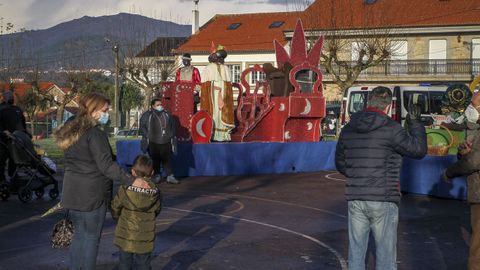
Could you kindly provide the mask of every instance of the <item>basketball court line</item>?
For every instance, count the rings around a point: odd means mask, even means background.
[[[342,270],[347,270],[347,263],[340,253],[328,245],[321,241],[315,238],[308,235],[279,226],[271,224],[249,219],[241,218],[225,215],[198,211],[188,210],[178,208],[170,207],[164,207],[168,209],[181,212],[192,213],[209,216],[216,217],[220,217],[250,223],[275,229],[292,234],[296,235],[311,241],[317,244],[326,249],[330,252],[335,255],[340,265]]]

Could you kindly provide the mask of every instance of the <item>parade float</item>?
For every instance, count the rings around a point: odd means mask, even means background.
[[[298,21],[292,40],[290,52],[288,54],[282,45],[275,41],[276,56],[278,65],[277,70],[282,70],[287,62],[292,68],[284,78],[289,81],[293,87],[293,91],[283,96],[272,95],[272,86],[269,82],[257,81],[253,90],[245,78],[253,71],[265,73],[264,69],[259,64],[245,70],[241,73],[241,84],[233,83],[232,87],[238,89],[237,107],[235,111],[235,122],[237,123],[231,133],[231,142],[312,142],[319,141],[321,120],[325,117],[325,107],[326,103],[323,95],[322,72],[318,69],[321,49],[323,45],[323,36],[318,40],[308,53],[301,21]],[[192,83],[174,82],[162,83],[161,98],[166,109],[172,113],[177,119],[177,136],[179,141],[197,143],[211,143],[212,125],[211,116],[200,110],[194,115],[193,95],[196,85]],[[313,72],[315,80],[308,85],[302,86],[295,75],[299,72],[309,72]]]
[[[225,89],[230,87],[238,91],[237,105],[234,111],[234,126],[229,132],[232,141],[217,142],[212,137],[215,124],[211,113],[206,110],[195,111],[194,93],[200,87],[204,87],[206,83],[168,82],[161,84],[161,98],[166,110],[170,112],[176,120],[178,144],[177,151],[172,157],[173,171],[178,177],[194,176],[250,175],[335,170],[335,141],[320,141],[321,133],[321,122],[325,115],[326,102],[323,95],[322,72],[318,69],[323,40],[321,36],[308,52],[301,20],[297,22],[289,53],[279,42],[273,41],[278,65],[274,70],[279,75],[276,80],[257,81],[252,90],[245,77],[253,71],[268,73],[267,67],[257,65],[242,71],[240,84],[235,83],[225,84]],[[421,161],[405,159],[402,169],[401,191],[451,198],[465,198],[465,179],[455,180],[449,184],[440,182],[440,175],[444,168],[456,161],[456,155],[427,156]],[[131,166],[133,160],[140,151],[140,142],[135,140],[117,142],[117,162],[124,167]],[[309,74],[310,80],[300,80],[299,74]],[[444,105],[452,105],[450,98]],[[457,89],[449,92],[457,94]]]
[[[246,76],[253,71],[266,72],[263,67],[257,65],[242,71],[240,84],[232,83],[231,87],[238,91],[237,105],[234,115],[235,126],[231,132],[231,142],[211,142],[214,125],[211,114],[202,110],[195,112],[194,101],[194,90],[199,87],[195,83],[175,82],[162,83],[160,96],[166,110],[171,112],[177,123],[178,150],[173,160],[175,174],[179,176],[210,175],[234,175],[297,172],[325,170],[334,170],[334,154],[335,142],[319,142],[321,134],[321,122],[325,115],[326,102],[323,95],[322,72],[318,69],[323,41],[323,37],[319,38],[308,52],[303,27],[300,19],[296,26],[289,52],[278,42],[274,40],[277,62],[276,71],[285,72],[284,85],[291,84],[291,90],[286,91],[273,88],[269,82],[258,81],[252,90],[246,80]],[[129,166],[140,150],[139,141],[119,141],[117,145],[119,163],[124,166]],[[299,80],[298,74],[314,74],[311,81]]]

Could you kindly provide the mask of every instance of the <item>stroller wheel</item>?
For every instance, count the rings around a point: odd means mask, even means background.
[[[6,201],[10,196],[9,185],[7,184],[1,184],[0,187],[0,199],[4,201]]]
[[[32,190],[30,188],[26,187],[22,187],[21,189],[20,187],[18,194],[19,200],[25,203],[26,203],[32,200]]]
[[[59,192],[57,188],[54,188],[49,191],[49,195],[52,200],[57,198],[59,196]]]
[[[40,198],[39,199],[43,197],[44,193],[44,188],[39,188],[34,191],[36,196],[38,197],[36,198]]]

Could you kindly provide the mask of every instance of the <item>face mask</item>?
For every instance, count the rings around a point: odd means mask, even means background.
[[[102,112],[98,121],[99,121],[100,124],[104,125],[108,122],[109,118],[109,114],[106,112]]]
[[[466,109],[464,113],[466,117],[468,122],[475,123],[478,121],[479,117],[479,113],[476,108],[472,105],[470,104]]]
[[[160,106],[155,107],[156,110],[160,112],[164,110],[163,106],[159,105]]]

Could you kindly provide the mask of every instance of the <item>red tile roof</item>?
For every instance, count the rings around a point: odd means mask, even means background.
[[[372,28],[413,27],[440,26],[480,25],[480,0],[399,0],[394,1],[390,0],[377,0],[372,4],[365,4],[365,0],[317,0],[304,11],[305,17],[316,18],[316,27],[322,29],[330,29],[335,25],[337,29]],[[332,17],[336,22],[332,26]],[[331,14],[335,14],[334,18]]]
[[[29,83],[14,83],[12,84],[0,82],[0,91],[8,90],[12,90],[14,94],[14,96],[23,96],[27,90],[31,89],[33,84]],[[40,91],[46,91],[48,90],[55,85],[54,83],[50,82],[40,82],[38,85]]]
[[[266,13],[227,15],[217,15],[204,25],[197,34],[193,35],[175,51],[179,53],[187,52],[196,53],[208,53],[212,42],[223,45],[230,52],[274,51],[273,40],[276,39],[282,43],[287,43],[282,31],[289,30],[293,31],[297,18],[301,17],[304,23],[305,28],[328,29],[337,28],[337,29],[374,28],[409,27],[448,26],[480,25],[480,0],[377,0],[372,4],[365,4],[366,0],[317,0],[304,11],[300,12]],[[275,21],[286,21],[281,27],[270,29],[269,25]],[[236,30],[226,30],[233,23],[242,23]]]
[[[191,36],[189,40],[187,41],[176,50],[177,53],[186,52],[209,53],[212,40],[216,45],[220,44],[226,47],[227,52],[256,51],[273,51],[273,40],[276,39],[283,44],[287,43],[283,34],[283,30],[293,29],[297,20],[302,12],[283,12],[281,13],[263,13],[249,14],[227,15],[217,15],[204,25],[197,34]],[[274,21],[284,21],[284,24],[277,28],[268,28]],[[232,23],[242,23],[236,30],[226,30]]]

